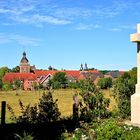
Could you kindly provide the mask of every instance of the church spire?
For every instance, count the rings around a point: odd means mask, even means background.
[[[27,62],[29,62],[27,58],[26,59],[26,54],[24,50],[22,58],[20,62],[20,72],[23,73],[29,73],[30,71],[30,64]]]

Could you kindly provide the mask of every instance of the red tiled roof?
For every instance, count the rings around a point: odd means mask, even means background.
[[[67,76],[78,77],[80,76],[80,71],[76,70],[65,70],[67,71],[63,71],[61,72],[65,72]]]
[[[35,70],[34,72],[37,77],[45,76],[49,74],[53,75],[57,72],[58,72],[60,71],[48,70]]]
[[[80,76],[81,72],[82,71],[76,70],[57,70],[59,71],[53,70],[36,70],[34,71],[36,76],[38,77],[42,76],[45,76],[49,74],[53,75],[58,72],[62,72],[66,73],[67,76],[78,77]],[[86,71],[88,72],[95,73],[99,73],[99,71],[95,70],[89,70],[91,71]]]
[[[3,81],[14,81],[16,79],[25,80],[29,79],[27,80],[36,80],[37,78],[35,74],[31,73],[6,73],[4,77],[3,76]]]
[[[46,76],[50,74],[53,76],[54,74],[58,72],[62,72],[66,73],[67,76],[71,76],[71,77],[79,79],[79,78],[82,79],[83,79],[83,76],[79,76],[82,74],[82,71],[76,70],[59,70],[61,71],[57,70],[59,71],[53,70],[35,70],[34,73],[6,73],[4,77],[3,76],[3,81],[14,81],[15,79],[26,80],[35,80],[38,78],[36,77]],[[100,73],[96,70],[91,70],[89,71],[86,72],[96,73]]]

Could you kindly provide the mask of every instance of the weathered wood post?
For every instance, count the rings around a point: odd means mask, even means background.
[[[74,102],[73,107],[73,118],[75,121],[78,120],[79,116],[78,110],[79,102],[78,97],[79,96],[75,95],[73,97]]]
[[[4,125],[5,123],[6,110],[6,101],[2,101],[1,112],[1,125]]]

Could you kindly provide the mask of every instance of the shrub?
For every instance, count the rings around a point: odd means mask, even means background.
[[[10,105],[7,106],[9,111],[11,114],[11,119],[12,119],[18,123],[23,123],[36,124],[42,122],[40,123],[45,123],[59,120],[60,118],[61,113],[59,111],[57,103],[57,100],[53,101],[52,93],[50,92],[49,91],[46,95],[45,92],[42,97],[41,99],[40,97],[40,101],[38,105],[30,106],[30,104],[26,106],[24,106],[22,102],[20,101],[22,100],[19,100],[19,104],[21,109],[21,116],[17,117],[15,115],[13,110],[10,106]]]
[[[49,94],[43,94],[42,98],[41,98],[38,106],[39,108],[38,118],[40,122],[50,122],[55,121],[59,119],[60,119],[61,112],[60,114],[57,103],[57,100],[53,101],[52,93],[50,92],[47,93]]]
[[[18,135],[20,134],[15,134],[15,139],[18,140],[33,140],[34,138],[32,135],[25,132],[24,131],[23,136]]]
[[[130,107],[130,97],[133,93],[134,95],[135,89],[135,81],[131,77],[129,73],[125,73],[125,74],[116,80],[113,86],[113,95],[116,100],[118,108],[118,113],[121,118],[125,118],[129,117],[131,112]]]
[[[8,82],[7,82],[3,84],[2,89],[2,90],[6,91],[11,90],[13,90],[12,84]]]
[[[100,78],[97,84],[101,89],[105,89],[113,87],[112,86],[112,78]]]
[[[82,87],[81,85],[81,90],[80,94],[82,97],[84,104],[85,105],[82,105],[80,110],[81,112],[81,116],[80,118],[86,121],[92,121],[94,119],[98,120],[103,118],[107,118],[109,115],[110,114],[108,109],[110,101],[109,99],[104,98],[103,93],[94,85],[92,81],[88,80],[85,80],[83,83]]]
[[[110,140],[114,139],[115,140],[119,139],[122,135],[123,131],[121,127],[117,126],[117,122],[116,124],[115,120],[111,120],[113,119],[109,120],[108,120],[99,125],[95,131],[96,131],[96,136],[97,140],[104,140],[102,139],[106,140]]]
[[[68,81],[66,75],[66,73],[62,72],[57,72],[53,77],[51,80],[51,84],[54,89],[65,88],[67,85]]]

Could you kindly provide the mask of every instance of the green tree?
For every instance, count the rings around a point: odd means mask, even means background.
[[[108,77],[110,78],[100,78],[97,84],[101,89],[106,89],[112,87],[112,78]]]
[[[68,82],[66,75],[66,73],[62,72],[57,72],[53,77],[51,81],[52,86],[54,89],[65,88]]]
[[[15,79],[13,84],[15,88],[15,89],[19,89],[21,85],[21,80],[17,79]]]
[[[80,95],[81,95],[84,102],[84,104],[81,108],[81,119],[83,119],[87,121],[92,121],[94,119],[100,119],[105,118],[109,116],[109,111],[108,109],[110,101],[109,99],[104,98],[103,93],[94,85],[92,81],[88,80],[84,80],[86,81],[83,81],[83,85],[81,86],[81,90]]]
[[[57,103],[57,100],[53,101],[52,93],[49,91],[46,95],[45,92],[40,100],[38,107],[39,107],[39,112],[38,116],[39,122],[43,123],[48,122],[56,121],[60,119],[61,112],[60,114]]]
[[[12,71],[7,67],[1,67],[0,70],[0,79],[4,78],[3,77],[6,73]]]
[[[21,111],[21,115],[18,117],[16,117],[14,111],[9,104],[8,106],[7,104],[7,107],[11,115],[11,119],[18,123],[26,123],[31,124],[44,123],[56,121],[60,119],[60,116],[61,114],[58,107],[57,102],[57,98],[54,102],[52,95],[53,94],[49,91],[48,93],[43,93],[42,97],[39,100],[38,106],[36,103],[34,106],[31,106],[30,104],[26,106],[24,106],[21,100],[19,100],[19,104]]]
[[[17,66],[11,69],[13,70],[10,71],[15,72],[20,72],[20,68],[21,67]]]
[[[2,89],[2,90],[6,91],[11,90],[13,90],[12,84],[9,82],[7,82],[3,84]]]
[[[134,83],[137,83],[137,68],[135,67],[133,68],[129,71],[129,75],[130,74],[132,80],[133,80]]]
[[[131,76],[129,72],[126,73],[116,80],[113,87],[113,95],[115,98],[117,103],[118,109],[118,113],[120,117],[125,118],[129,117],[131,112],[130,107],[130,98],[133,93],[134,95],[135,89],[135,84],[136,84],[134,79]]]

